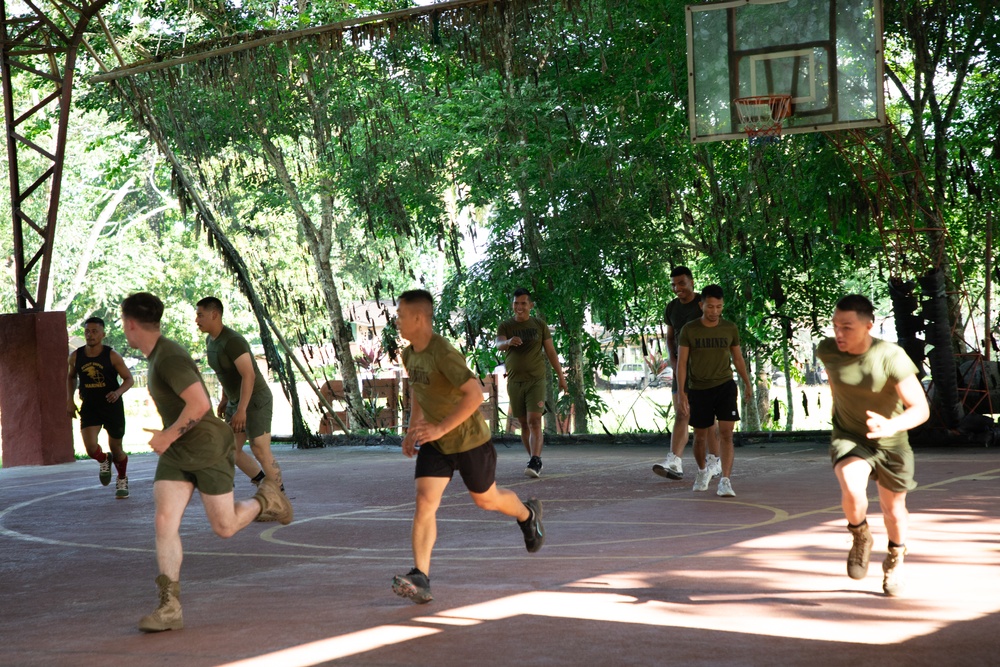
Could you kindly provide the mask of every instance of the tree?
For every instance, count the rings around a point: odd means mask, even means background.
[[[343,302],[367,294],[376,298],[417,282],[442,292],[442,325],[460,337],[482,371],[499,361],[490,343],[514,286],[528,285],[556,330],[557,345],[567,358],[578,431],[588,430],[587,414],[598,407],[593,370],[613,365],[590,328],[599,327],[617,340],[654,331],[660,324],[671,264],[697,266],[699,283],[718,282],[727,289],[727,316],[739,323],[759,380],[755,406],[766,415],[769,365],[791,366],[790,333],[805,327],[817,331],[853,274],[881,275],[881,247],[870,206],[851,171],[824,135],[798,135],[762,151],[739,143],[691,146],[687,138],[684,3],[647,0],[588,0],[567,5],[525,1],[422,10],[379,22],[359,23],[132,77],[119,95],[143,99],[161,131],[160,148],[184,163],[172,162],[182,210],[194,204],[212,240],[227,243],[281,322],[303,336],[334,339],[341,366],[353,366]],[[994,10],[975,0],[905,2],[886,8],[891,75],[903,98],[890,109],[916,148],[965,255],[974,253],[995,195],[996,101],[992,63],[997,62]],[[153,4],[141,11],[172,21],[148,25],[169,48],[184,47],[188,55],[273,34],[269,30],[299,28],[398,5],[252,4],[238,6]],[[88,216],[110,231],[115,217],[99,210],[152,211],[154,198],[140,199],[136,184],[156,182],[125,175],[94,198]],[[460,234],[471,217],[486,235],[485,257],[470,267],[463,261]],[[154,41],[140,29],[124,45],[137,58],[154,56]],[[124,121],[136,110],[100,102]],[[123,14],[110,18],[119,31],[133,30]],[[110,48],[95,36],[94,51]],[[295,261],[307,256],[311,272]]]

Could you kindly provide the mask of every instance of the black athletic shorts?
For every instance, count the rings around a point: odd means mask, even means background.
[[[688,389],[687,393],[690,411],[689,425],[693,428],[709,428],[717,421],[739,421],[737,385],[732,379],[718,386],[702,390]]]
[[[485,493],[495,484],[495,475],[497,456],[491,439],[476,448],[456,454],[443,454],[430,443],[423,444],[418,450],[415,472],[415,478],[426,477],[441,477],[452,479],[454,471],[458,470],[468,490],[473,493]]]
[[[124,405],[120,396],[117,402],[109,403],[104,400],[83,401],[79,410],[80,426],[81,430],[90,427],[103,427],[107,432],[109,437],[113,439],[122,439],[125,433],[125,420]]]

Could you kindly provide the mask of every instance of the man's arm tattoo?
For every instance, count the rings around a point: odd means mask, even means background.
[[[178,430],[178,434],[179,436],[189,431],[197,424],[199,420],[193,419],[189,419],[187,424],[180,426]]]

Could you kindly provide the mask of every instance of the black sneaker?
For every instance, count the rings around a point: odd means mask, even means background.
[[[523,522],[517,522],[523,533],[527,552],[532,553],[537,552],[542,546],[544,542],[544,532],[542,522],[542,502],[533,498],[524,503],[531,513],[531,516]]]
[[[418,604],[423,604],[431,601],[433,598],[431,594],[428,576],[418,569],[413,567],[406,575],[395,575],[392,582],[392,589],[394,593],[402,597],[407,598]]]
[[[539,478],[543,466],[541,458],[538,456],[532,456],[529,461],[525,469],[524,473],[526,477]]]

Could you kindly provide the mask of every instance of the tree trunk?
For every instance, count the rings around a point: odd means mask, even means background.
[[[546,379],[546,406],[548,408],[544,414],[544,432],[547,434],[553,434],[557,433],[557,420],[556,403],[558,398],[556,389],[557,385],[554,378],[554,372],[550,370],[547,374]]]
[[[758,421],[758,430],[766,430],[771,424],[771,417],[768,374],[768,363],[761,354],[759,348],[754,348],[754,366],[756,370],[756,389],[755,393],[756,403],[755,407]]]
[[[758,355],[755,347],[747,350],[749,357],[747,360],[748,370],[754,380],[754,395],[748,396],[745,392],[741,392],[742,399],[741,404],[741,426],[742,430],[751,431],[760,431],[760,419],[756,404],[757,396],[761,390],[761,385],[759,380]],[[763,389],[766,391],[766,384]]]
[[[786,388],[786,420],[785,431],[793,431],[794,415],[794,408],[790,366],[789,342],[787,336],[782,336],[782,362]]]
[[[589,433],[588,416],[588,406],[586,398],[585,367],[586,362],[580,337],[581,331],[575,331],[569,334],[569,352],[567,360],[569,367],[567,376],[570,393],[573,398],[573,409],[574,413],[573,426],[573,433],[580,434]]]
[[[345,389],[345,398],[349,409],[356,420],[356,424],[364,428],[371,428],[371,414],[365,407],[360,391],[360,386],[355,363],[350,347],[353,337],[349,324],[345,320],[328,254],[324,257],[317,256],[314,252],[313,256],[332,328],[332,342],[338,361]]]
[[[303,230],[315,267],[326,305],[332,331],[331,340],[344,384],[347,407],[358,426],[367,427],[370,421],[361,396],[355,363],[350,348],[352,337],[351,330],[345,321],[330,259],[333,231],[332,203],[328,194],[322,195],[322,226],[317,227],[301,199],[297,188],[288,172],[282,152],[263,131],[259,136],[265,155],[275,172]]]

